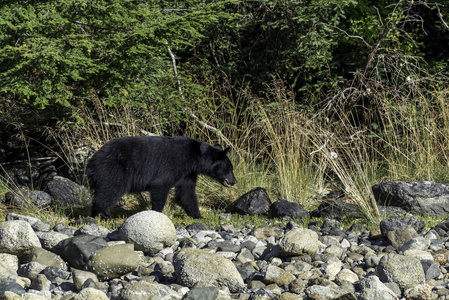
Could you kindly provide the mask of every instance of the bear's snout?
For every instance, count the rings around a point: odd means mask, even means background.
[[[229,178],[225,178],[223,182],[223,184],[225,187],[229,187],[236,184],[237,182],[237,181],[234,176],[233,176]]]

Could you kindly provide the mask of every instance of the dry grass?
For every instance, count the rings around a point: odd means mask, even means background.
[[[244,110],[225,114],[221,112],[221,124],[230,124],[222,130],[228,138],[225,142],[212,132],[206,130],[197,123],[187,124],[192,136],[213,144],[218,143],[233,148],[230,155],[234,164],[238,185],[231,188],[225,188],[205,177],[199,177],[197,192],[201,206],[222,209],[240,196],[253,188],[260,186],[268,190],[271,200],[284,199],[300,203],[309,209],[314,207],[317,196],[325,194],[334,182],[359,206],[369,221],[376,222],[380,217],[371,189],[372,184],[387,180],[431,180],[447,182],[448,154],[446,137],[449,133],[449,111],[446,102],[447,93],[431,93],[435,98],[429,99],[415,91],[415,102],[406,102],[401,105],[390,105],[384,98],[377,99],[383,108],[379,124],[370,128],[352,126],[354,122],[342,116],[338,121],[330,121],[318,116],[313,117],[295,104],[294,95],[280,81],[274,80],[271,86],[271,91],[267,99],[258,99],[247,93],[242,93],[246,103],[253,104]],[[114,116],[114,112],[107,112],[98,107],[95,114],[84,113],[85,135],[93,144],[120,135],[142,134],[141,129],[133,113],[122,108],[122,118],[111,120],[106,116]],[[114,127],[115,132],[110,132],[112,127],[96,123],[93,115],[101,113],[103,122],[115,122],[122,125]],[[158,129],[157,119],[148,120],[145,129]],[[210,119],[211,125],[217,125]]]
[[[268,157],[267,162],[265,167],[273,173],[275,177],[275,185],[271,188],[275,188],[278,198],[300,203],[304,205],[308,205],[312,197],[325,189],[323,178],[324,166],[321,164],[315,164],[309,157],[309,150],[311,146],[309,127],[310,127],[310,121],[306,113],[297,108],[294,99],[294,95],[285,88],[280,81],[273,83],[269,101],[269,105],[264,105],[259,101],[254,101],[253,112],[261,133],[260,139],[264,144],[260,156],[264,154]]]
[[[386,178],[391,179],[408,181],[429,180],[449,183],[448,169],[449,165],[449,150],[448,146],[449,126],[449,105],[447,101],[449,90],[424,94],[416,92],[414,101],[395,106],[385,106],[382,116],[382,128],[378,135],[379,152],[387,163],[387,171]]]
[[[379,212],[371,188],[373,184],[377,183],[375,174],[377,174],[378,168],[378,162],[375,158],[371,157],[372,151],[369,139],[365,136],[366,132],[357,130],[349,125],[348,121],[342,120],[340,124],[334,124],[331,129],[316,126],[311,135],[311,139],[316,148],[311,154],[313,160],[318,161],[324,161],[331,171],[328,175],[334,175],[339,179],[340,187],[345,193],[360,209],[364,214],[367,220],[374,223],[379,221]]]
[[[316,205],[317,196],[322,195],[336,184],[343,191],[360,207],[369,221],[376,222],[380,217],[370,188],[373,184],[388,180],[429,180],[449,183],[449,151],[448,147],[449,125],[449,105],[446,100],[449,95],[449,90],[421,93],[414,91],[414,100],[391,104],[387,98],[380,97],[375,101],[379,102],[377,123],[370,127],[354,126],[354,122],[344,117],[331,121],[317,115],[311,115],[296,105],[294,96],[280,81],[274,80],[271,86],[271,94],[265,99],[257,98],[247,93],[241,93],[246,103],[252,103],[247,108],[224,113],[218,104],[216,116],[206,120],[212,125],[221,128],[228,140],[223,140],[194,121],[187,125],[189,135],[212,144],[218,143],[232,148],[230,154],[238,184],[230,189],[202,176],[198,179],[197,192],[201,207],[223,208],[243,194],[258,186],[265,188],[272,200],[283,199],[300,203],[309,209]],[[87,157],[81,158],[76,156],[75,149],[86,147],[93,151],[112,138],[129,135],[144,135],[150,133],[161,133],[157,114],[141,112],[124,107],[117,109],[104,108],[99,101],[93,101],[94,106],[80,108],[79,123],[75,126],[63,126],[59,132],[52,132],[60,143],[60,155],[68,165],[76,163],[87,164]],[[176,214],[177,210],[172,203],[165,212]],[[61,219],[55,215],[54,220]]]

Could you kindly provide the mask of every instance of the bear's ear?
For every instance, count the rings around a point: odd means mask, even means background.
[[[218,154],[218,159],[225,159],[228,152],[229,152],[230,148],[225,148],[227,149],[221,150]]]
[[[223,149],[221,145],[217,144],[216,143],[213,147],[219,150],[223,151]]]

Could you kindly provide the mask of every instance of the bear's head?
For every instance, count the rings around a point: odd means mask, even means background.
[[[203,166],[203,174],[208,176],[214,179],[222,184],[223,186],[228,187],[238,183],[233,173],[233,166],[230,160],[227,155],[230,149],[228,148],[224,149],[218,145],[212,146],[207,147],[207,149],[202,150]]]

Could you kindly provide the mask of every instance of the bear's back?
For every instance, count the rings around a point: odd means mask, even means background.
[[[201,142],[189,137],[176,137],[154,136],[147,137],[143,136],[130,136],[128,137],[122,137],[114,139],[108,142],[96,152],[88,164],[88,175],[91,169],[97,169],[101,165],[120,165],[123,170],[127,170],[136,174],[142,174],[138,172],[147,166],[152,166],[152,172],[159,172],[158,168],[173,169],[183,172],[197,164],[201,156]]]

